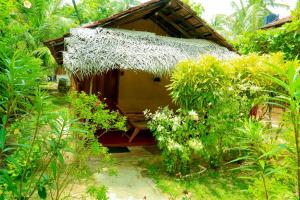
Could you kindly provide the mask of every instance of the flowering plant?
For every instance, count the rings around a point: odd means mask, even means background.
[[[119,112],[109,110],[106,104],[100,101],[96,95],[88,95],[83,92],[79,93],[73,93],[71,96],[72,100],[71,102],[73,109],[75,115],[81,119],[83,123],[83,127],[86,127],[87,131],[93,133],[98,129],[108,130],[111,129],[126,130],[126,117],[122,116]]]
[[[194,151],[203,151],[203,146],[200,137],[203,129],[203,125],[204,124],[200,123],[198,114],[194,111],[185,112],[181,110],[175,112],[165,107],[166,108],[161,108],[154,113],[150,113],[147,109],[144,114],[148,120],[149,118],[148,126],[158,141],[158,145],[162,152],[162,157],[163,157],[167,172],[172,173],[186,173],[189,171],[189,167],[191,156]]]

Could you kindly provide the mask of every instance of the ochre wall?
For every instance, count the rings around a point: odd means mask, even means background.
[[[159,107],[168,106],[172,108],[176,107],[172,103],[171,99],[167,90],[165,86],[169,84],[169,77],[161,77],[161,82],[156,82],[152,80],[156,77],[152,74],[140,71],[122,71],[119,80],[119,88],[118,103],[121,108],[126,112],[141,112],[147,109],[154,111]],[[152,32],[158,35],[167,36],[169,35],[166,32],[151,20],[149,19],[140,19],[118,27],[119,28],[131,30]]]
[[[168,36],[168,34],[161,28],[151,20],[149,19],[139,19],[139,20],[126,24],[119,26],[118,28],[130,30],[141,31],[145,31],[154,33],[158,35],[164,36]]]
[[[119,88],[118,103],[122,110],[126,112],[141,112],[146,109],[150,109],[151,111],[155,111],[158,107],[169,106],[170,108],[174,108],[174,106],[169,95],[169,91],[167,91],[166,87],[169,83],[169,77],[164,76],[160,77],[160,83],[153,80],[155,76],[149,73],[138,71],[139,72],[133,71],[128,71],[130,70],[121,72],[119,82]]]

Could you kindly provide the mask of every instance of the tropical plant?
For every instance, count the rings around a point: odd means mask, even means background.
[[[203,151],[203,145],[199,139],[203,133],[203,129],[204,127],[198,117],[198,115],[195,111],[191,111],[186,113],[180,111],[180,110],[175,113],[171,110],[166,107],[158,110],[153,114],[146,110],[145,113],[146,118],[149,119],[148,125],[150,129],[154,134],[158,142],[158,145],[162,152],[162,155],[166,169],[166,171],[172,174],[185,174],[189,172],[190,168],[191,155],[195,151]]]
[[[102,162],[111,161],[106,148],[102,147],[97,138],[92,134],[88,134],[85,129],[81,129],[78,125],[78,121],[71,118],[67,109],[59,111],[53,111],[53,107],[43,92],[37,91],[27,106],[29,108],[27,113],[15,120],[10,126],[6,128],[6,137],[8,141],[14,141],[18,146],[3,158],[2,165],[0,172],[0,197],[3,199],[32,199],[38,196],[43,199],[48,198],[57,200],[69,196],[69,194],[65,192],[75,180],[85,179],[91,175],[90,169],[87,165],[87,161],[90,156],[103,156]]]
[[[73,1],[73,6],[67,5],[69,4],[64,5],[61,9],[65,14],[65,16],[67,16],[72,19],[78,19],[76,20],[80,23],[78,24],[83,24],[99,20],[107,17],[113,14],[120,12],[138,4],[140,2],[136,0],[129,0],[121,1],[117,0],[113,1],[107,0],[83,0],[76,3]]]
[[[201,3],[197,2],[193,0],[183,0],[183,2],[189,5],[193,10],[194,11],[196,12],[199,17],[201,16],[205,9],[204,8]]]
[[[7,137],[15,140],[15,142],[21,145],[5,158],[1,172],[0,178],[1,192],[1,198],[8,199],[29,199],[38,192],[38,195],[42,198],[46,198],[46,185],[49,184],[49,175],[47,173],[49,167],[54,168],[56,162],[63,162],[63,152],[67,143],[63,137],[66,133],[66,127],[70,125],[67,121],[66,114],[60,113],[60,118],[44,113],[47,107],[44,94],[38,90],[32,100],[32,106],[29,111],[24,117],[17,121],[7,129]],[[42,132],[42,127],[49,125],[49,132]]]
[[[241,178],[250,180],[253,182],[253,186],[249,186],[249,190],[255,198],[260,199],[264,198],[266,200],[275,198],[277,199],[289,195],[294,196],[289,192],[293,188],[283,187],[288,185],[288,182],[285,182],[286,178],[281,178],[284,176],[288,177],[290,171],[286,169],[286,162],[280,162],[278,161],[284,157],[284,150],[286,150],[286,145],[273,143],[270,139],[270,133],[262,123],[250,119],[245,122],[243,127],[239,129],[240,133],[238,137],[236,145],[237,146],[232,149],[240,152],[240,157],[236,158],[228,163],[241,162],[241,165],[232,170],[239,170],[244,172]],[[273,191],[275,188],[271,185],[277,182],[276,186],[277,188],[275,194]],[[280,188],[284,192],[279,192]],[[282,196],[282,193],[286,194]]]
[[[52,38],[60,36],[69,30],[69,28],[76,24],[70,19],[65,17],[61,11],[60,7],[62,0],[33,0],[29,1],[9,0],[10,1],[1,2],[1,9],[5,10],[6,15],[0,15],[2,23],[0,24],[1,32],[0,46],[7,52],[11,52],[15,49],[22,49],[36,57],[40,58],[43,62],[42,64],[47,67],[54,67],[55,63],[49,49],[43,46],[43,41]]]
[[[267,64],[269,62],[278,65],[281,65],[283,70],[287,64],[284,60],[282,54],[276,54],[269,56],[260,56],[252,54],[225,61],[221,61],[211,56],[204,56],[198,61],[192,60],[184,61],[178,64],[173,72],[169,87],[171,96],[174,102],[179,106],[181,110],[174,113],[168,109],[164,109],[154,114],[150,115],[150,121],[149,126],[158,140],[160,146],[166,153],[165,159],[171,159],[167,162],[171,166],[169,171],[181,171],[173,167],[178,160],[186,159],[184,166],[188,166],[189,161],[188,157],[194,152],[198,153],[211,167],[217,167],[221,165],[223,161],[231,158],[235,155],[230,149],[236,142],[236,137],[239,133],[238,128],[243,127],[243,120],[249,118],[251,113],[252,108],[266,101],[267,95],[261,95],[262,90],[281,89],[272,82],[261,77],[259,73],[267,73],[272,74],[277,77],[282,77],[276,69]],[[186,119],[187,113],[193,109],[198,116],[198,122],[189,123]],[[194,151],[191,147],[187,146],[189,141],[193,139],[203,146],[201,151]],[[184,152],[175,153],[167,146],[174,146],[174,145]],[[183,126],[175,130],[171,129],[177,120]],[[191,130],[194,134],[188,134]]]
[[[298,197],[300,200],[300,149],[299,145],[300,117],[300,112],[299,114],[300,106],[300,69],[298,61],[293,61],[295,62],[290,62],[288,68],[285,70],[283,70],[277,66],[272,66],[276,69],[281,73],[283,78],[281,79],[268,74],[264,76],[282,88],[284,92],[273,91],[276,95],[276,97],[270,99],[272,104],[274,104],[284,108],[287,110],[289,119],[293,129],[296,153],[297,163],[297,173],[298,181],[297,179],[298,185]]]
[[[91,132],[95,132],[97,128],[98,129],[106,130],[106,131],[111,129],[126,130],[126,117],[121,115],[118,111],[112,111],[108,109],[106,104],[100,101],[96,95],[88,95],[84,92],[78,93],[74,92],[71,96],[72,99],[71,104],[72,105],[74,114],[83,121],[83,125],[87,127]]]
[[[43,74],[40,66],[42,60],[30,57],[24,52],[19,50],[10,55],[2,51],[0,55],[0,71],[1,69],[0,78],[0,89],[1,93],[0,100],[0,116],[6,115],[6,118],[9,119],[13,118],[19,113],[24,113],[24,110],[26,110],[26,104],[30,101],[29,97],[33,95],[33,88],[37,88],[41,80]]]
[[[108,200],[107,193],[107,188],[104,186],[90,186],[87,191],[87,193],[88,193],[97,200]]]
[[[300,20],[299,15],[299,9],[296,9],[293,13],[292,22],[286,24],[281,27],[268,30],[259,30],[252,32],[246,33],[238,37],[233,43],[235,47],[240,53],[244,54],[248,54],[252,52],[256,52],[262,54],[272,53],[277,52],[283,52],[286,59],[292,60],[298,57],[300,53],[299,50],[300,49],[299,42],[300,38],[299,29]]]
[[[234,142],[231,137],[236,134],[236,127],[239,127],[242,123],[243,118],[249,117],[249,113],[252,106],[259,102],[258,93],[261,90],[259,85],[255,84],[249,77],[250,73],[239,71],[235,71],[235,65],[234,61],[222,62],[211,56],[203,57],[198,61],[187,61],[180,63],[172,74],[171,83],[169,87],[173,99],[183,110],[195,110],[199,115],[199,119],[204,126],[202,142],[208,149],[208,154],[211,166],[219,166],[224,157],[223,154],[226,150]]]
[[[237,2],[232,2],[232,7],[234,11],[230,16],[224,16],[216,15],[213,21],[213,25],[217,24],[220,32],[232,38],[242,33],[254,31],[261,27],[262,27],[264,17],[273,12],[268,8],[272,7],[289,8],[286,4],[278,3],[274,0],[241,0]],[[227,35],[226,33],[227,27],[232,33],[231,35]],[[223,24],[221,25],[218,24]]]

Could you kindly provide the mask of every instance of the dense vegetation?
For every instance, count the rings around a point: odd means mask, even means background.
[[[286,7],[269,0],[251,0],[233,4],[235,11],[231,16],[217,15],[212,25],[230,38],[236,39],[234,45],[241,53],[249,55],[224,62],[210,56],[203,57],[199,60],[190,60],[179,63],[173,73],[169,88],[172,99],[181,108],[175,111],[168,108],[162,108],[154,113],[144,112],[149,120],[149,127],[157,139],[161,153],[163,168],[157,163],[149,164],[150,173],[165,192],[176,193],[175,186],[179,182],[179,187],[194,192],[198,198],[210,198],[198,191],[203,189],[200,183],[211,184],[210,179],[214,179],[221,184],[233,184],[227,191],[232,191],[233,196],[254,199],[300,199],[300,149],[299,145],[300,107],[300,94],[299,61],[299,9],[293,12],[293,22],[272,30],[255,30],[262,26],[263,17],[270,13],[269,6],[277,6]],[[0,4],[0,170],[0,199],[24,199],[45,198],[54,199],[73,198],[65,191],[75,182],[79,182],[90,177],[91,173],[86,161],[92,156],[103,157],[101,165],[110,164],[111,160],[106,148],[102,147],[94,135],[96,130],[106,131],[110,129],[126,130],[126,119],[117,112],[109,110],[96,96],[83,93],[63,94],[50,94],[44,87],[48,75],[52,75],[53,69],[57,66],[48,49],[43,45],[43,41],[63,35],[72,27],[103,18],[140,3],[134,0],[115,1],[103,0],[82,0],[75,4],[63,4],[61,0],[2,0]],[[285,111],[276,128],[273,124],[271,114],[267,117],[268,121],[263,121],[259,108],[266,108],[268,114],[274,109]],[[106,199],[106,187],[89,184],[88,191],[89,195],[98,199]],[[201,4],[186,0],[200,16],[203,11]],[[167,187],[161,182],[168,182],[172,186]],[[233,197],[224,193],[224,199]],[[242,182],[240,178],[248,180]],[[191,198],[186,195],[185,199]]]
[[[125,128],[125,119],[107,110],[105,105],[94,96],[88,96],[81,94],[73,98],[74,113],[70,113],[67,107],[69,101],[62,94],[56,98],[65,98],[64,103],[56,105],[47,92],[42,89],[48,75],[52,75],[53,69],[57,66],[48,49],[43,46],[43,41],[62,35],[78,24],[74,8],[68,5],[63,5],[61,0],[9,0],[0,2],[0,50],[0,158],[1,164],[0,177],[0,199],[28,199],[37,198],[62,199],[70,195],[67,191],[70,186],[76,180],[86,179],[90,173],[86,160],[90,157],[102,155],[105,162],[110,160],[106,150],[98,142],[94,135],[94,129]],[[133,2],[124,3],[124,7],[116,9],[112,6],[119,6],[123,3],[95,2],[86,0],[77,5],[80,12],[81,22],[87,22],[105,17],[128,7]],[[87,192],[92,196],[106,196],[106,188],[91,186]],[[105,3],[106,11],[99,14],[100,4]],[[84,105],[84,111],[81,104],[88,102],[90,106]],[[84,117],[88,120],[78,120],[77,117]],[[77,112],[80,108],[81,114]],[[92,119],[88,118],[88,114]]]
[[[294,197],[297,191],[297,163],[293,162],[297,158],[299,149],[298,144],[299,108],[299,97],[297,93],[300,87],[298,61],[285,61],[282,54],[260,56],[252,54],[224,62],[210,56],[203,57],[198,61],[186,61],[179,64],[173,73],[170,88],[172,99],[181,107],[175,112],[166,108],[157,111],[153,114],[146,113],[150,120],[149,126],[156,136],[163,160],[167,172],[180,177],[189,176],[205,169],[216,169],[225,168],[238,171],[251,180],[248,192],[256,199],[270,198],[281,199]],[[251,112],[255,107],[265,104],[273,104],[287,109],[286,116],[282,122],[285,128],[274,128],[272,121],[264,123],[259,116]],[[292,130],[286,127],[296,126]],[[291,137],[294,132],[295,138]],[[194,166],[198,163],[198,167]]]
[[[214,18],[211,23],[213,27],[221,33],[228,38],[233,39],[237,36],[246,33],[250,33],[262,27],[264,22],[264,17],[272,13],[271,8],[288,8],[289,6],[285,4],[279,2],[275,0],[240,0],[238,1],[233,1],[232,4],[233,13],[231,15],[217,14]]]
[[[253,32],[249,32],[242,35],[238,37],[234,44],[237,50],[243,54],[247,54],[252,52],[256,52],[262,54],[270,53],[275,52],[280,52],[278,51],[284,52],[286,59],[294,59],[299,57],[299,53],[300,45],[299,47],[300,36],[299,31],[300,25],[300,21],[299,10],[294,10],[293,15],[292,22],[285,24],[281,27],[269,30],[258,30]]]

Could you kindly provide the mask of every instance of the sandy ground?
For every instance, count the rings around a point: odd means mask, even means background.
[[[141,200],[145,199],[150,200],[160,200],[169,199],[166,195],[160,192],[155,186],[154,182],[149,178],[142,176],[142,170],[144,170],[137,165],[141,159],[151,159],[159,154],[158,153],[155,148],[129,147],[130,152],[122,153],[113,153],[111,157],[115,158],[116,162],[117,175],[112,176],[107,173],[109,172],[103,172],[94,174],[96,184],[105,185],[108,189],[108,195],[110,200]],[[90,161],[90,166],[96,165],[98,161],[96,158]]]

